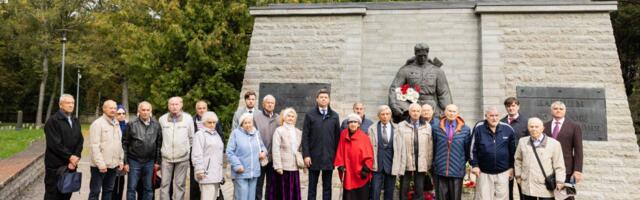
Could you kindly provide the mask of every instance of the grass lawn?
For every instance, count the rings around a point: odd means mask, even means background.
[[[23,130],[19,131],[11,130],[0,130],[0,159],[4,159],[10,157],[15,154],[24,150],[35,140],[44,137],[44,133],[43,129],[38,129],[34,130]]]

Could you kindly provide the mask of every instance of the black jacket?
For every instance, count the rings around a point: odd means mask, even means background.
[[[338,113],[333,110],[329,107],[327,116],[323,116],[317,106],[306,112],[303,125],[302,139],[303,157],[311,157],[312,164],[310,168],[312,170],[331,170],[334,168],[333,164],[340,134],[340,123]]]
[[[124,163],[128,163],[128,159],[132,159],[141,162],[146,162],[152,160],[157,164],[161,162],[162,129],[158,121],[152,118],[151,117],[149,125],[145,125],[140,118],[137,118],[127,124],[125,132],[122,139],[122,143],[124,152]]]
[[[520,138],[527,136],[529,136],[528,127],[527,129],[528,118],[524,117],[521,113],[517,118],[513,120],[511,124],[509,124],[514,130],[515,134],[515,139],[516,145],[517,145]],[[500,121],[508,124],[508,120],[508,116],[503,117]]]
[[[68,165],[71,154],[81,158],[81,154],[83,147],[84,140],[81,132],[81,128],[79,120],[73,117],[71,118],[73,126],[70,126],[67,118],[62,111],[58,111],[47,121],[44,128],[46,139],[45,168],[56,169],[60,167]]]

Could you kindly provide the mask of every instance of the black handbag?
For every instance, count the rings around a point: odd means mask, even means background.
[[[60,193],[67,194],[79,191],[81,186],[82,177],[82,173],[75,171],[68,171],[67,166],[63,166],[58,169],[59,178],[57,184],[57,188]]]
[[[534,152],[534,154],[538,163],[545,178],[544,180],[546,188],[550,191],[552,191],[556,189],[556,180],[555,173],[553,173],[549,176],[547,176],[542,165],[533,142],[533,138],[531,138],[531,145]]]

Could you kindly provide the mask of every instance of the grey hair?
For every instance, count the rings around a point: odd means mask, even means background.
[[[183,102],[183,101],[182,97],[178,96],[174,96],[174,97],[169,98],[168,102],[171,102],[173,100],[177,100],[181,105]]]
[[[391,112],[391,110],[389,106],[387,105],[382,105],[378,107],[378,111],[377,113],[379,116],[382,112],[387,111]]]
[[[539,125],[543,125],[543,124],[542,120],[536,117],[531,117],[533,118],[529,118],[528,121],[527,125],[529,125],[535,123]]]
[[[486,107],[484,114],[485,112],[485,115],[491,112],[498,112],[498,111],[497,107],[493,106],[490,106]]]
[[[273,101],[275,102],[276,101],[275,97],[273,95],[269,94],[265,95],[263,98],[263,102],[269,99],[275,100]]]
[[[253,120],[253,114],[249,113],[244,113],[244,115],[243,113],[239,119],[239,123],[240,125],[245,124],[243,123],[247,120]]]
[[[218,117],[215,112],[209,111],[208,111],[204,113],[202,117],[202,121],[204,122],[206,121],[210,121],[208,120],[215,122],[213,123],[218,123]]]
[[[352,107],[353,108],[354,108],[358,105],[360,104],[363,105],[364,108],[364,104],[361,102],[355,102]]]
[[[148,102],[147,101],[143,101],[139,103],[137,109],[140,110],[143,105],[145,105],[149,106],[150,109],[152,109],[152,105]]]
[[[420,111],[422,108],[422,106],[420,104],[416,103],[411,103],[408,108],[409,108],[409,110],[414,107],[417,107]]]
[[[59,102],[62,102],[65,98],[69,98],[73,99],[75,98],[71,95],[66,93],[64,94],[62,94],[59,98]]]
[[[565,109],[566,109],[566,106],[563,102],[559,101],[555,101],[551,104],[550,108],[553,109],[553,107],[557,107],[555,106],[561,107]]]

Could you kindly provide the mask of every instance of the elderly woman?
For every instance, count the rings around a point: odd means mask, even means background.
[[[301,200],[300,179],[298,169],[304,167],[303,160],[295,160],[298,159],[302,159],[300,147],[302,134],[301,130],[295,127],[297,115],[296,111],[292,108],[286,108],[281,112],[280,119],[281,126],[276,129],[273,136],[272,149],[273,166],[277,173],[272,183],[275,191],[267,197],[267,199],[288,200]]]
[[[202,200],[208,199],[213,200],[219,196],[220,185],[223,180],[223,154],[224,144],[221,135],[215,130],[218,119],[216,114],[212,112],[205,112],[200,119],[204,127],[194,134],[191,156],[192,162],[194,166],[195,179],[198,181],[200,187]]]
[[[125,183],[125,177],[124,179],[125,173],[127,171],[119,171],[117,174],[112,197],[112,200],[121,200],[123,196],[124,187]],[[127,114],[126,110],[123,105],[119,104],[117,106],[116,115],[115,117],[119,124],[121,131],[121,138],[123,133],[125,133],[126,126],[127,122]],[[137,185],[142,186],[141,182]],[[140,186],[140,191],[142,192],[141,188]]]
[[[524,199],[554,200],[554,190],[548,190],[545,184],[545,175],[550,176],[555,173],[556,181],[556,189],[561,189],[564,185],[565,169],[563,155],[560,143],[556,140],[543,134],[543,122],[537,118],[530,118],[528,122],[528,129],[530,136],[521,138],[517,146],[515,156],[515,174],[516,180],[521,187],[521,190],[524,195]]]
[[[261,160],[266,159],[266,148],[262,142],[259,132],[256,129],[253,124],[253,115],[249,113],[244,113],[239,119],[240,126],[232,132],[228,142],[226,152],[231,168],[231,174],[234,185],[234,200],[254,200],[256,195],[256,186],[258,177],[260,176]]]
[[[364,199],[369,199],[370,192],[369,189],[369,183],[372,177],[371,171],[373,163],[373,149],[369,138],[360,127],[362,120],[359,115],[352,113],[347,116],[347,129],[343,130],[340,135],[338,146],[335,158],[334,166],[338,168],[340,178],[343,184],[344,193],[343,198],[344,200],[355,199],[359,200]]]

